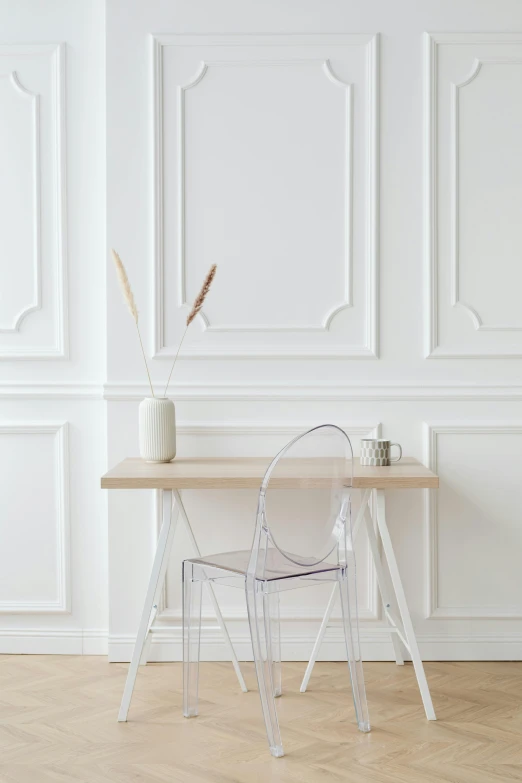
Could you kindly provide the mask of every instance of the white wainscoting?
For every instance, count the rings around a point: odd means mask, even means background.
[[[522,656],[522,633],[430,633],[417,632],[417,638],[423,660],[443,661],[496,660],[520,660]],[[282,660],[305,662],[309,659],[315,637],[319,628],[319,620],[301,626],[282,620]],[[360,635],[363,661],[394,661],[393,650],[388,633],[382,628],[370,629],[362,628]],[[182,661],[181,628],[172,628],[167,631],[153,634],[150,652],[150,661]],[[214,625],[202,624],[200,660],[227,661],[229,657],[219,629]],[[333,623],[327,630],[317,660],[341,661],[346,659],[343,633],[340,624]],[[251,643],[246,618],[236,624],[225,616],[232,643],[240,660],[253,661]],[[135,638],[134,634],[122,635],[110,634],[108,645],[110,662],[126,662],[130,660]],[[303,662],[303,675],[306,666]]]
[[[378,427],[369,413],[356,424],[340,418],[344,402],[334,401],[329,415],[321,415],[344,426],[357,448],[360,437],[379,432],[394,433],[395,421],[401,421],[401,439],[406,450],[441,472],[440,506],[436,506],[437,492],[399,491],[387,493],[390,525],[423,655],[428,659],[512,659],[522,656],[522,636],[519,610],[505,602],[513,590],[516,601],[516,566],[504,559],[506,530],[515,536],[518,522],[517,485],[511,476],[498,486],[500,502],[496,507],[498,453],[507,436],[513,468],[521,428],[512,422],[466,423],[467,403],[451,399],[434,403],[429,400],[352,403],[359,415],[363,409],[384,412],[384,427]],[[132,627],[139,614],[139,602],[129,604],[124,595],[139,595],[146,583],[159,523],[159,505],[153,493],[112,492],[111,509],[113,529],[112,572],[117,579],[113,601],[115,613],[109,639],[109,660],[127,660],[132,648],[132,636],[124,627]],[[177,457],[271,454],[297,433],[316,423],[317,419],[297,420],[289,414],[289,422],[220,420],[203,422],[180,421]],[[250,546],[257,493],[244,491],[184,492],[184,501],[202,552]],[[153,638],[152,660],[181,660],[181,559],[193,555],[188,537],[178,528],[166,585],[159,608],[159,629]],[[283,596],[284,657],[290,660],[307,660],[328,596],[318,589]],[[369,660],[387,660],[393,657],[380,610],[364,533],[358,544],[359,589],[364,657]],[[222,588],[218,597],[238,655],[248,660],[251,656],[245,606],[241,591]],[[210,603],[203,601],[202,656],[225,661],[227,653],[216,627]],[[324,659],[342,660],[344,652],[337,609],[321,653]],[[130,428],[138,400],[112,402],[115,433]],[[427,409],[439,414],[449,406],[458,405],[459,418],[450,423],[422,425]],[[457,444],[443,442],[445,449],[441,451],[441,439],[451,434],[458,436]],[[478,511],[473,496],[475,475],[480,487],[475,499],[485,507]],[[492,564],[490,571],[482,567],[486,555]],[[462,594],[477,597],[466,606]],[[234,401],[221,403],[232,412]],[[512,559],[516,557],[516,541],[512,541]],[[445,605],[448,593],[455,604]],[[354,493],[355,512],[359,494]],[[435,505],[427,503],[430,494]]]
[[[246,4],[178,3],[176,20],[164,9],[115,0],[108,9],[108,236],[126,261],[135,290],[151,292],[142,309],[144,342],[154,356],[150,370],[158,385],[166,376],[194,295],[211,262],[219,268],[201,318],[191,327],[171,388],[180,427],[178,455],[273,454],[297,429],[328,421],[363,429],[380,421],[383,435],[401,442],[406,454],[437,462],[444,485],[436,507],[420,492],[388,492],[390,528],[422,652],[428,658],[521,658],[522,624],[517,606],[517,576],[494,527],[512,535],[518,523],[515,466],[507,474],[493,455],[505,441],[513,461],[519,440],[515,432],[470,434],[465,427],[515,427],[522,419],[517,298],[520,285],[518,200],[521,35],[496,30],[522,30],[522,14],[516,2],[445,6],[435,1],[364,4],[338,1],[305,16],[287,4],[263,7],[255,18]],[[151,493],[113,492],[110,497],[110,659],[128,660],[157,535],[157,513]],[[133,336],[116,287],[109,279],[107,408],[109,464],[137,452],[137,402],[147,393],[138,351],[125,347]],[[203,551],[249,545],[255,493],[186,493],[185,501]],[[179,560],[192,554],[187,538],[178,534],[152,653],[156,659],[180,658]],[[283,607],[284,655],[307,658],[324,604],[325,597],[311,592],[305,606],[289,599]],[[360,552],[364,653],[367,658],[393,656],[365,569],[367,552],[363,538]],[[240,655],[249,657],[248,629],[241,597],[231,590],[219,599]],[[202,655],[220,658],[225,654],[207,605]],[[470,470],[479,471],[478,452],[484,451],[488,479],[477,485],[480,514],[472,503]],[[325,657],[343,657],[339,627],[334,624],[323,651]],[[459,432],[425,431],[424,422],[444,422]],[[478,568],[487,549],[495,570]],[[497,485],[505,490],[496,506],[489,493]],[[468,85],[476,58],[484,63]],[[429,30],[483,31],[432,34]]]
[[[121,300],[107,248],[114,245],[126,264],[140,312],[140,325],[156,389],[162,388],[193,297],[211,262],[219,268],[202,316],[192,325],[170,390],[180,424],[178,454],[273,454],[299,429],[327,421],[347,426],[355,441],[378,426],[410,455],[429,462],[442,475],[439,493],[391,492],[387,495],[390,528],[422,653],[430,659],[522,659],[518,464],[522,445],[520,266],[522,5],[516,0],[440,4],[437,0],[388,0],[257,4],[236,0],[178,0],[174,15],[170,4],[123,0],[70,3],[20,0],[3,20],[0,53],[0,369],[2,489],[0,567],[0,653],[109,653],[111,660],[129,660],[158,531],[153,492],[101,492],[98,479],[107,467],[138,452],[137,407],[148,391],[134,326]],[[185,499],[202,549],[250,545],[256,493],[187,493]],[[284,657],[306,659],[327,597],[311,590],[306,603],[289,593],[283,604]],[[193,553],[182,533],[176,541],[152,658],[180,659],[179,560]],[[364,537],[359,544],[363,650],[367,658],[392,659]],[[250,657],[248,626],[240,594],[231,590],[219,598],[240,657]],[[226,653],[206,604],[202,656],[221,659]],[[336,619],[324,640],[323,658],[343,658],[341,628]]]
[[[105,287],[105,98],[103,0],[80,4],[48,0],[44,7],[30,0],[0,9],[2,36],[0,50],[0,394],[0,653],[100,654],[107,651],[107,498],[99,491],[99,476],[106,468],[105,404],[102,399],[106,360]]]

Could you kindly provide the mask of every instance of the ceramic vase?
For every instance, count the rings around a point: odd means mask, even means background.
[[[166,398],[145,398],[139,405],[139,439],[140,455],[143,460],[150,463],[162,463],[171,461],[176,456],[176,440],[175,407],[173,401]]]

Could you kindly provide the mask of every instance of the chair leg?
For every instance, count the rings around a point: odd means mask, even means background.
[[[245,585],[248,613],[256,672],[262,708],[271,755],[281,758],[284,754],[275,705],[273,673],[273,663],[271,653],[271,642],[272,636],[270,612],[270,597],[266,590],[266,584],[247,576]]]
[[[336,596],[337,585],[334,584],[322,622],[314,644],[313,650],[306,669],[300,688],[300,692],[306,692],[311,675],[326,631],[335,602]],[[360,507],[352,529],[352,541],[356,540],[371,493],[371,489],[366,489],[362,494]]]
[[[311,656],[308,663],[300,688],[300,692],[302,693],[306,692],[313,668],[326,631],[335,602],[337,591],[337,584],[334,584],[321,624],[318,634],[315,641]]]
[[[224,638],[225,644],[231,656],[232,663],[234,668],[242,691],[247,692],[248,690],[240,668],[239,663],[218,604],[214,591],[213,585],[211,581],[207,581],[206,583],[216,616],[218,624],[220,627]],[[187,514],[178,490],[174,490],[173,495],[176,502],[176,507],[180,513],[192,544],[195,555],[199,558],[201,554],[196,540]]]
[[[183,562],[183,713],[186,718],[197,716],[198,712],[198,692],[200,645],[202,583],[197,574],[193,563]]]
[[[269,594],[270,618],[271,641],[272,673],[274,685],[274,696],[279,697],[282,693],[281,654],[280,619],[280,597],[278,592]]]
[[[369,732],[370,726],[360,648],[358,621],[357,598],[355,582],[355,566],[351,564],[339,571],[339,582],[344,630],[345,636],[347,659],[350,675],[357,723],[360,731]],[[351,593],[354,608],[352,617],[350,605],[350,595]]]

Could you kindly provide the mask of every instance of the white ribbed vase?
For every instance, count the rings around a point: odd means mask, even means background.
[[[139,441],[141,458],[147,462],[169,462],[176,456],[176,440],[175,407],[173,402],[166,398],[145,398],[139,405]]]

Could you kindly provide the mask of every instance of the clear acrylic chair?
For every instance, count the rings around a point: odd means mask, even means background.
[[[209,581],[245,589],[255,665],[263,714],[271,753],[277,757],[284,755],[274,698],[282,693],[279,615],[279,591],[334,581],[339,585],[348,664],[357,724],[362,733],[370,730],[359,640],[354,553],[352,543],[350,491],[353,475],[353,453],[350,440],[344,431],[333,425],[321,425],[295,438],[270,463],[260,489],[252,550],[230,552],[183,561],[183,711],[186,718],[198,715],[198,687],[202,581]]]

